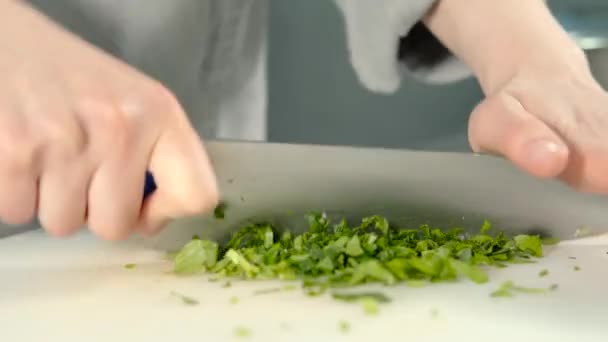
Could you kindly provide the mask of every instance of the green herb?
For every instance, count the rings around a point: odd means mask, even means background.
[[[574,271],[580,271],[581,268],[579,266],[575,265],[574,267]]]
[[[556,245],[560,243],[560,239],[558,238],[543,238],[542,240],[542,244],[547,246]]]
[[[479,267],[472,265],[466,263],[455,259],[449,259],[450,265],[456,272],[457,274],[467,276],[469,279],[478,284],[485,283],[488,281],[488,277],[486,273],[482,271]]]
[[[529,294],[545,294],[549,292],[549,291],[553,291],[557,290],[558,286],[557,284],[553,284],[547,288],[533,288],[516,285],[511,281],[507,281],[502,283],[498,289],[491,293],[491,297],[512,297],[514,292],[524,293]]]
[[[230,298],[230,303],[234,305],[234,304],[238,304],[239,300],[239,298],[235,296],[234,296]]]
[[[542,244],[541,239],[537,236],[521,235],[517,235],[519,236],[515,236],[514,240],[518,249],[528,252],[535,256],[539,257],[543,256]]]
[[[236,327],[234,331],[235,336],[242,338],[246,338],[251,336],[251,332],[248,328],[240,326],[238,327]]]
[[[227,207],[225,203],[221,202],[220,202],[215,208],[213,213],[215,218],[220,220],[225,218],[225,211]]]
[[[576,260],[576,257],[570,256],[569,255],[568,259],[575,260]]]
[[[280,230],[268,223],[255,223],[249,224],[236,231],[226,243],[221,245],[211,241],[195,239],[186,244],[174,258],[174,268],[176,273],[210,272],[218,277],[267,280],[274,279],[287,281],[300,280],[307,295],[316,296],[323,294],[330,288],[344,288],[373,283],[388,285],[403,283],[413,287],[417,287],[438,282],[449,282],[464,278],[479,284],[486,283],[488,279],[485,269],[489,267],[505,267],[509,264],[534,262],[534,258],[543,256],[542,242],[539,236],[521,235],[510,238],[501,232],[491,234],[492,226],[487,220],[477,234],[470,234],[459,228],[444,230],[426,225],[414,228],[391,226],[385,218],[378,216],[365,217],[358,224],[350,224],[345,220],[331,221],[324,213],[307,215],[308,230],[297,234],[289,230]]]
[[[171,294],[172,295],[178,298],[182,301],[183,304],[190,306],[194,306],[199,304],[199,302],[197,299],[172,291]]]
[[[205,240],[194,239],[187,243],[177,254],[174,259],[174,272],[180,274],[196,273],[197,272],[214,267],[218,257],[218,245],[217,243]]]
[[[387,303],[391,301],[391,299],[385,295],[381,293],[373,292],[367,292],[363,293],[332,293],[332,297],[337,300],[349,302],[361,301],[363,299],[367,298],[371,298],[380,303]]]
[[[378,301],[375,298],[371,297],[365,297],[360,300],[360,302],[363,307],[364,313],[367,315],[377,315],[379,311],[378,305]]]
[[[294,285],[289,284],[283,286],[279,288],[271,288],[258,290],[254,291],[254,295],[262,295],[275,293],[292,291],[297,289],[298,288]]]
[[[136,268],[136,264],[132,263],[128,263],[130,264],[125,264],[124,267],[126,269],[131,270]]]
[[[346,321],[343,320],[339,322],[339,329],[342,333],[346,333],[350,331],[350,324]]]
[[[539,272],[539,277],[544,277],[548,275],[549,273],[550,272],[546,269],[544,269]]]

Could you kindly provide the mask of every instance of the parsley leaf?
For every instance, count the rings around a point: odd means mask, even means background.
[[[511,281],[507,281],[502,283],[498,289],[491,293],[491,297],[512,297],[514,292],[524,293],[529,294],[545,294],[551,291],[557,290],[558,286],[557,284],[553,284],[547,288],[537,288],[525,287],[517,285]]]
[[[366,292],[362,293],[332,293],[332,297],[337,300],[348,302],[352,302],[359,301],[365,298],[372,298],[380,303],[387,303],[391,301],[391,299],[385,295],[381,293],[375,292]]]
[[[190,306],[194,306],[199,304],[199,302],[197,299],[172,291],[171,294],[172,295],[178,298],[182,301],[183,304]]]
[[[485,270],[490,267],[502,268],[515,263],[532,263],[535,257],[543,257],[543,240],[539,236],[527,235],[508,236],[502,232],[493,232],[490,221],[485,221],[477,234],[472,234],[459,227],[444,230],[427,224],[416,227],[399,227],[390,225],[386,218],[379,216],[364,217],[357,224],[344,219],[333,221],[324,213],[313,213],[306,216],[309,228],[304,231],[292,231],[287,227],[276,227],[271,224],[262,222],[248,224],[234,232],[228,241],[221,244],[196,238],[186,244],[174,257],[174,271],[179,274],[202,272],[212,273],[218,280],[223,278],[295,281],[302,280],[304,293],[312,297],[322,295],[329,289],[347,288],[374,283],[378,283],[390,286],[402,283],[411,287],[418,287],[440,282],[449,282],[464,278],[479,284],[488,283],[489,277]],[[513,292],[525,291],[513,285],[498,288],[492,296],[511,296]],[[383,301],[378,297],[367,295],[363,301],[376,303],[367,305],[371,307]],[[336,300],[346,300],[345,293],[338,293]],[[273,288],[270,293],[282,290]]]
[[[236,327],[234,331],[235,336],[239,337],[240,338],[246,338],[251,336],[251,332],[248,328],[241,326],[237,327]]]
[[[174,259],[174,272],[183,274],[199,272],[207,268],[211,268],[216,264],[218,255],[218,245],[217,243],[205,240],[194,239],[187,243],[177,254]]]
[[[347,333],[350,329],[350,324],[346,321],[343,320],[339,322],[339,330],[343,333]]]
[[[541,239],[537,236],[522,235],[518,235],[513,238],[518,249],[522,251],[529,252],[534,256],[539,257],[543,257],[542,243]]]
[[[225,218],[225,212],[227,207],[225,203],[221,202],[215,207],[213,214],[215,218],[220,220]]]
[[[378,302],[375,298],[371,297],[365,297],[360,300],[360,302],[363,307],[364,313],[368,315],[376,315],[379,313]]]

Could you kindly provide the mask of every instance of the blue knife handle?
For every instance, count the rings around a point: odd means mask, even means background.
[[[146,172],[144,190],[143,198],[144,200],[156,190],[157,188],[153,175],[148,171]]]

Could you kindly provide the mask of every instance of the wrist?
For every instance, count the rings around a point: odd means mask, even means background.
[[[525,68],[532,67],[549,72],[570,68],[576,70],[587,67],[584,54],[553,17],[544,0],[520,0],[498,1],[476,0],[439,0],[435,7],[430,11],[424,21],[429,28],[453,53],[467,64],[478,79],[483,90],[486,95],[493,93]]]

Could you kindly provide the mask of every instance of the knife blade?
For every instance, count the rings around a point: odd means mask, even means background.
[[[226,206],[225,219],[217,219],[211,214],[178,219],[150,242],[163,248],[178,248],[194,235],[221,240],[241,225],[250,222],[268,222],[280,227],[298,230],[306,226],[305,214],[311,212],[325,212],[331,218],[345,218],[352,221],[370,215],[383,215],[395,226],[414,227],[426,223],[439,227],[460,227],[476,232],[486,219],[492,222],[495,228],[512,234],[523,233],[536,233],[561,239],[575,239],[578,233],[595,234],[608,231],[608,197],[579,193],[558,181],[536,179],[518,170],[507,161],[494,156],[452,152],[434,152],[392,149],[257,142],[213,141],[205,145],[218,178],[221,200]]]

